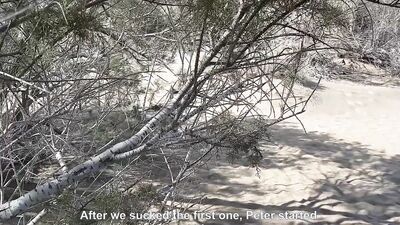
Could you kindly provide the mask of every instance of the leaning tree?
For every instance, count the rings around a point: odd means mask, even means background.
[[[84,1],[64,0],[60,1],[9,1],[1,4],[0,78],[1,130],[0,149],[1,159],[1,196],[0,219],[5,220],[46,206],[45,203],[91,179],[117,163],[132,166],[137,160],[143,160],[148,168],[152,168],[152,161],[147,158],[149,154],[162,156],[170,170],[171,182],[159,192],[164,192],[163,202],[172,197],[179,183],[191,175],[196,167],[215,152],[225,152],[234,156],[245,154],[254,165],[263,155],[256,142],[265,135],[265,131],[269,126],[304,112],[313,90],[308,90],[306,97],[295,94],[294,88],[309,55],[336,48],[329,43],[329,34],[337,32],[344,23],[343,11],[347,6],[340,1],[296,0],[287,1],[279,0],[178,0],[164,1],[142,0],[100,0]],[[179,152],[181,156],[179,170],[173,172],[165,155]],[[113,117],[109,123],[103,122],[115,112],[120,112],[127,125],[121,128],[111,123],[121,119]],[[45,213],[45,209],[31,221],[32,225]],[[43,170],[50,171],[46,176],[38,173]],[[155,81],[160,85],[151,88]]]

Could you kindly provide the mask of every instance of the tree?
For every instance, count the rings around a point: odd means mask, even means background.
[[[300,98],[293,91],[294,84],[298,79],[305,57],[311,52],[335,49],[323,39],[331,32],[330,28],[339,21],[329,13],[341,13],[341,1],[279,0],[248,0],[226,1],[219,0],[133,1],[69,1],[32,3],[23,1],[18,3],[11,1],[2,6],[4,11],[15,11],[2,19],[1,57],[4,63],[1,67],[2,85],[1,101],[3,118],[1,124],[3,144],[0,151],[2,155],[2,174],[12,174],[1,183],[1,188],[12,187],[12,193],[7,200],[3,198],[0,208],[0,219],[5,220],[28,211],[34,206],[57,197],[67,189],[116,162],[122,161],[128,164],[149,152],[157,153],[159,148],[173,152],[178,148],[187,149],[181,162],[182,166],[176,176],[171,175],[168,193],[174,190],[177,184],[186,178],[200,162],[217,150],[223,150],[233,154],[246,154],[255,165],[262,155],[257,146],[257,141],[269,126],[304,112],[310,97]],[[85,124],[95,112],[111,113],[112,109],[134,106],[138,110],[127,117],[135,119],[136,126],[126,128],[127,136],[118,135],[108,143],[104,143],[104,138],[94,139],[96,144],[73,146],[77,141],[84,142],[87,137],[94,136],[93,127],[99,127],[100,119],[90,128]],[[167,97],[160,99],[159,110],[150,118],[146,118],[149,90],[145,80],[149,83],[171,64],[170,54],[175,52],[179,56],[181,67],[175,75],[177,81],[167,92]],[[46,162],[57,161],[63,171],[47,179],[25,193],[23,188],[37,173],[30,171]],[[75,118],[85,113],[89,114],[88,118],[77,122]],[[64,162],[65,155],[74,156],[74,161],[68,163]],[[166,199],[172,196],[166,193]]]
[[[378,0],[368,0],[366,1],[382,5],[396,8],[400,8],[400,3],[399,1],[385,0],[382,1]]]

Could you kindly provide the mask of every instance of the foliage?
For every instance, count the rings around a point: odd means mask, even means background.
[[[43,224],[53,224],[57,220],[57,224],[68,225],[104,224],[108,224],[112,221],[112,224],[137,224],[136,221],[129,221],[129,219],[123,221],[119,220],[111,220],[110,215],[112,213],[124,213],[129,216],[131,212],[147,212],[151,206],[156,204],[159,202],[158,195],[154,187],[150,184],[138,184],[137,188],[122,192],[117,189],[104,190],[102,193],[97,194],[90,198],[83,197],[70,191],[65,192],[48,206],[51,210],[43,221]],[[108,216],[106,220],[92,220],[80,219],[83,210],[87,212],[92,211],[100,213],[107,213]]]
[[[30,29],[36,40],[43,40],[45,41],[52,40],[64,37],[67,34],[71,32],[78,37],[84,39],[88,39],[90,35],[91,31],[99,30],[103,27],[100,22],[97,18],[94,11],[86,10],[82,4],[78,4],[70,7],[67,10],[63,8],[59,8],[59,5],[56,4],[50,7],[49,7],[43,12],[38,13],[27,22],[27,29]]]
[[[388,74],[397,75],[399,72],[399,63],[398,52],[400,48],[398,43],[400,18],[398,13],[398,9],[384,6],[383,5],[359,1],[356,1],[355,7],[351,9],[353,13],[349,14],[349,25],[343,35],[343,44],[346,48],[351,49],[354,53],[360,55],[355,58],[360,61],[372,64],[387,71]]]
[[[267,129],[268,127],[265,121],[261,119],[254,118],[250,119],[246,119],[241,122],[237,120],[241,120],[228,112],[225,112],[218,116],[212,123],[212,127],[217,129],[212,129],[211,132],[217,137],[221,139],[221,145],[225,147],[229,147],[226,153],[228,158],[232,163],[245,156],[252,166],[256,166],[262,159],[262,155],[258,147],[259,141],[263,139],[265,140],[268,135]]]
[[[88,6],[86,1],[51,2],[45,7],[38,7],[28,12],[24,20],[17,20],[4,35],[0,48],[8,54],[0,55],[0,69],[9,79],[1,83],[0,100],[2,119],[0,136],[3,140],[1,150],[2,165],[11,165],[21,155],[43,156],[43,161],[31,159],[19,166],[34,166],[46,171],[57,165],[67,164],[66,172],[37,174],[14,169],[14,180],[45,180],[43,186],[51,194],[47,181],[53,177],[65,176],[69,178],[63,186],[72,188],[48,206],[53,210],[48,220],[62,219],[63,224],[78,224],[77,217],[82,210],[117,211],[147,210],[160,203],[153,185],[141,186],[134,192],[121,192],[121,186],[112,184],[87,196],[78,194],[75,183],[83,182],[111,164],[130,162],[135,167],[135,160],[143,156],[147,172],[159,167],[159,158],[169,171],[169,200],[174,197],[174,188],[195,171],[195,167],[219,150],[225,152],[232,161],[245,156],[255,168],[264,155],[259,142],[267,137],[268,127],[272,124],[303,113],[308,101],[294,94],[293,85],[300,77],[309,52],[317,53],[329,47],[337,32],[349,26],[343,4],[336,1],[277,0],[271,1],[258,0],[254,1],[192,0],[157,1],[127,0],[99,1],[93,6]],[[394,36],[391,32],[381,35],[383,42],[379,46],[386,46]],[[154,95],[158,107],[147,108]],[[19,8],[10,3],[4,8],[8,11]],[[166,91],[160,84],[162,80],[170,86]],[[170,165],[171,160],[181,164],[175,168]],[[21,202],[17,207],[25,207]]]

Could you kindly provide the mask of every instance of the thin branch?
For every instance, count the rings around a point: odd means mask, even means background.
[[[366,1],[381,5],[390,7],[399,8],[400,8],[400,1],[398,0],[364,0]]]
[[[42,91],[47,93],[50,94],[51,94],[51,92],[44,89],[35,85],[20,78],[16,77],[4,72],[0,71],[0,75],[2,75],[8,77],[12,79],[20,82],[27,85]]]

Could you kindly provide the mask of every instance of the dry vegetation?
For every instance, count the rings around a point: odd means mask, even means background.
[[[36,1],[0,1],[0,204],[0,219],[24,225],[39,219],[43,224],[93,224],[93,221],[76,220],[82,210],[113,211],[126,211],[167,210],[176,207],[172,202],[179,199],[179,186],[196,176],[197,167],[202,166],[211,158],[223,155],[232,161],[246,159],[248,165],[258,168],[258,163],[264,156],[258,145],[259,140],[267,138],[270,126],[303,113],[312,94],[316,91],[317,83],[307,83],[310,76],[366,80],[360,74],[372,73],[371,76],[390,77],[400,76],[400,13],[395,2],[378,4],[373,1],[307,0],[280,1],[260,0],[253,1],[193,0],[156,1],[148,0]],[[296,83],[309,87],[300,97],[293,89]]]

